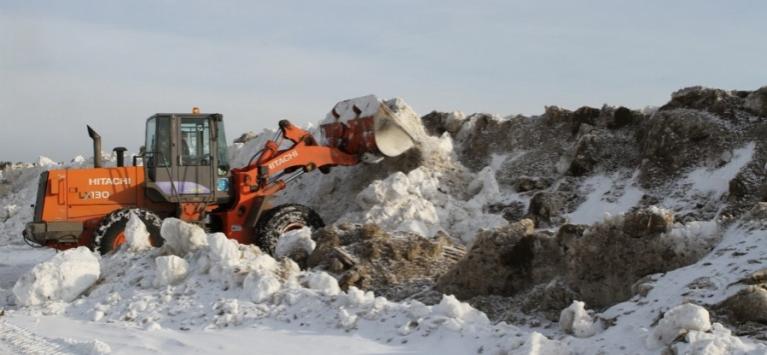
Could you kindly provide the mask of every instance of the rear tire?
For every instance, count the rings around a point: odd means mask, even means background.
[[[324,227],[325,225],[321,217],[315,211],[308,207],[297,204],[284,204],[265,211],[259,220],[256,226],[255,243],[261,250],[273,255],[275,249],[279,238],[287,231],[308,227],[314,230]]]
[[[150,235],[150,243],[157,248],[163,244],[163,240],[160,234],[160,228],[162,223],[162,219],[152,212],[142,209],[126,209],[115,210],[103,218],[94,235],[93,249],[99,252],[103,255],[116,250],[125,240],[124,232],[131,212],[135,213],[145,225]]]

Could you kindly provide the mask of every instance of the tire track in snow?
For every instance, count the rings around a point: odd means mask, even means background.
[[[43,355],[47,354],[56,355],[68,355],[75,354],[64,347],[60,344],[55,343],[42,336],[36,334],[26,329],[8,323],[4,321],[0,321],[0,351],[10,350],[15,354],[36,355],[38,354]]]

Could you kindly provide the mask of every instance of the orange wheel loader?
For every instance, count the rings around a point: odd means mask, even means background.
[[[287,231],[305,227],[318,228],[323,226],[323,220],[314,210],[299,204],[271,205],[269,199],[301,175],[316,170],[326,173],[333,167],[355,165],[369,157],[396,156],[414,146],[414,136],[397,123],[400,118],[374,95],[338,102],[320,127],[319,138],[285,120],[279,122],[279,130],[244,167],[229,169],[222,114],[202,114],[195,108],[192,113],[158,113],[147,119],[145,147],[127,166],[124,161],[125,148],[115,148],[116,167],[103,167],[101,159],[101,137],[89,126],[88,133],[94,142],[94,167],[52,170],[41,173],[34,211],[34,220],[26,225],[23,236],[29,244],[64,249],[84,245],[103,253],[114,251],[125,241],[124,231],[131,213],[137,215],[146,225],[152,244],[158,246],[164,242],[159,232],[162,218],[173,217],[201,225],[209,231],[222,232],[241,243],[254,243],[266,251],[272,253],[280,236]]]

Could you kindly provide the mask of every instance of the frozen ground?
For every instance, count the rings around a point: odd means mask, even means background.
[[[322,270],[303,270],[287,259],[276,260],[253,246],[238,245],[221,234],[211,234],[168,218],[161,229],[167,245],[160,249],[147,249],[146,233],[133,220],[127,237],[131,243],[118,253],[101,257],[82,249],[58,253],[23,245],[18,232],[30,218],[39,171],[57,164],[42,157],[37,165],[4,170],[0,199],[0,353],[26,354],[289,353],[332,354],[661,354],[767,354],[764,330],[757,319],[751,332],[730,320],[720,305],[744,289],[744,280],[767,266],[767,205],[759,205],[758,188],[765,162],[763,138],[750,134],[749,125],[763,122],[755,115],[724,118],[707,113],[696,116],[703,122],[689,130],[697,134],[690,146],[672,147],[673,152],[686,158],[680,162],[644,143],[677,128],[654,129],[679,118],[684,130],[689,111],[660,111],[672,117],[646,116],[622,129],[608,128],[621,116],[608,107],[588,120],[576,115],[574,129],[555,107],[541,117],[501,119],[484,115],[465,116],[459,113],[444,115],[415,155],[370,166],[334,170],[330,174],[305,177],[283,195],[281,200],[304,203],[319,210],[328,223],[374,223],[388,232],[416,233],[432,239],[442,234],[470,248],[478,232],[501,227],[526,217],[536,221],[536,233],[549,236],[567,223],[583,224],[587,234],[597,226],[623,223],[623,215],[641,207],[681,218],[658,235],[672,250],[703,256],[682,267],[645,276],[633,286],[630,298],[598,309],[577,300],[561,306],[558,319],[550,321],[535,313],[506,315],[501,322],[450,295],[439,295],[425,304],[412,297],[396,302],[353,287],[343,291],[334,277]],[[311,252],[316,245],[305,231],[296,231],[277,246],[281,256],[297,249]],[[272,132],[231,148],[233,161],[243,165]],[[718,137],[705,131],[721,126],[743,135],[705,144],[700,137]],[[504,294],[501,302],[518,302],[517,295]],[[390,101],[394,110],[407,110],[402,101]],[[649,132],[647,136],[628,139],[635,131]],[[67,165],[86,164],[80,157]],[[670,141],[685,141],[685,137],[674,136]]]

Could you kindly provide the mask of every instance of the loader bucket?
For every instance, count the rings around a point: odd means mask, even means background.
[[[338,102],[321,126],[326,144],[340,149],[350,154],[362,154],[366,153],[394,157],[400,155],[414,147],[423,130],[419,117],[412,110],[395,112],[372,95]]]

